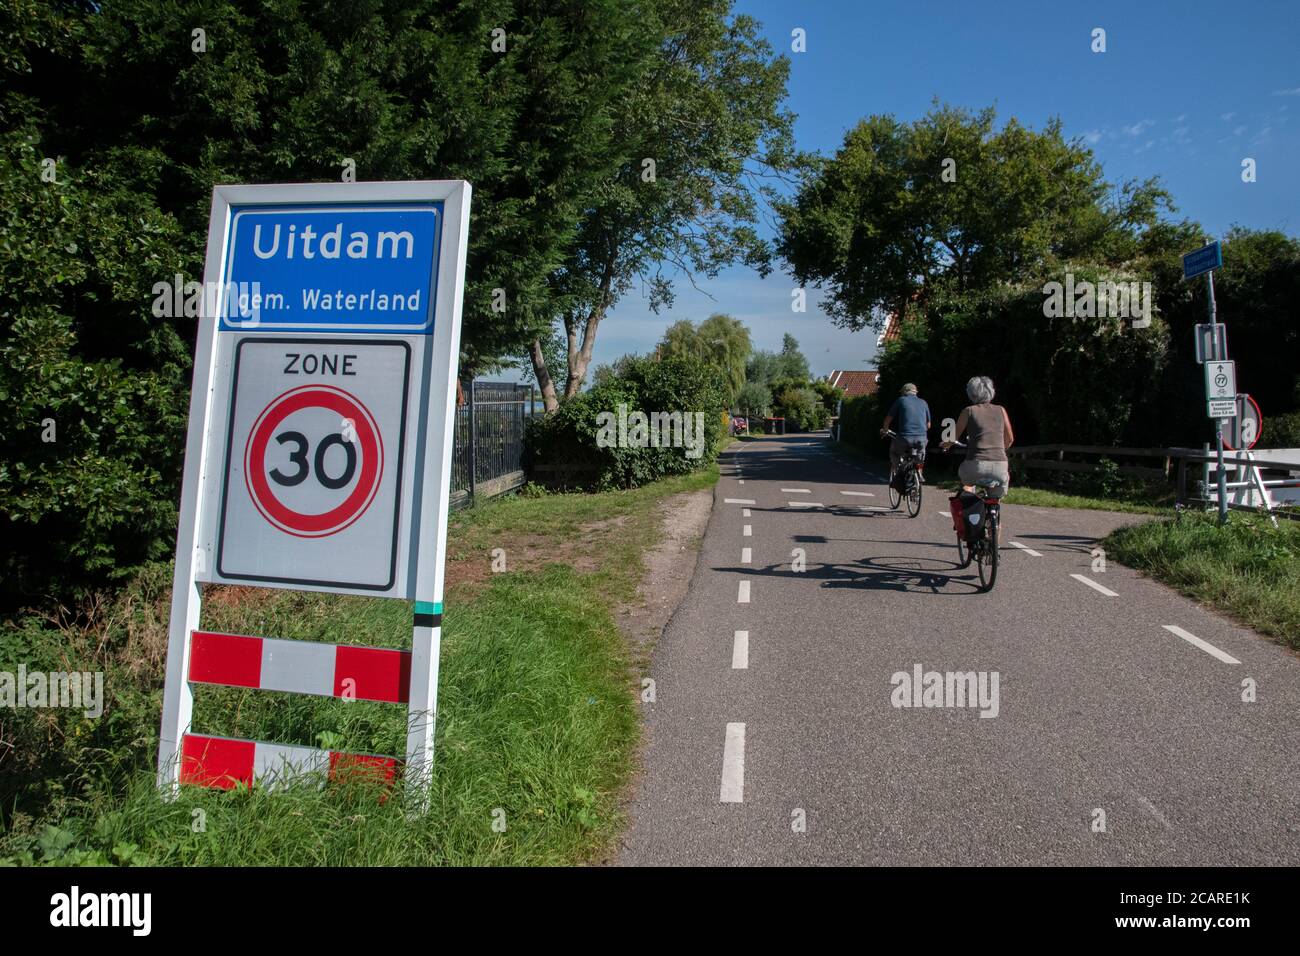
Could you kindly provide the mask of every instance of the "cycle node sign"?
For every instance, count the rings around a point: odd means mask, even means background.
[[[409,344],[400,340],[249,336],[235,343],[231,410],[224,459],[225,479],[218,523],[217,574],[225,580],[386,590],[394,584],[402,513],[402,480],[411,358]]]

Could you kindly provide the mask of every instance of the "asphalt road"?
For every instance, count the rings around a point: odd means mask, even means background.
[[[1091,552],[1099,538],[1134,515],[1005,505],[1002,565],[995,590],[981,595],[974,567],[958,570],[945,491],[928,487],[919,517],[889,510],[883,476],[829,453],[823,439],[800,436],[733,445],[721,460],[723,473],[689,593],[660,639],[651,665],[656,699],[646,708],[647,748],[618,862],[633,865],[730,864],[998,865],[1023,864],[1139,865],[1300,864],[1300,658],[1114,562],[1098,573]],[[899,672],[912,675],[919,664],[923,672],[985,673],[985,706],[900,706]],[[1255,682],[1256,702],[1242,701],[1245,680]],[[807,567],[796,572],[794,549],[804,549]]]

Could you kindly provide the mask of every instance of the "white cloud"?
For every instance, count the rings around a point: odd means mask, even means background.
[[[1247,130],[1247,125],[1240,125],[1233,129],[1233,134],[1236,136],[1240,136],[1244,134]]]
[[[1089,130],[1084,134],[1083,138],[1089,145],[1093,145],[1100,141],[1102,137],[1102,131],[1098,130]]]
[[[1131,137],[1136,137],[1142,134],[1148,128],[1154,125],[1153,120],[1145,119],[1129,126],[1122,127],[1124,133]]]
[[[1230,122],[1237,114],[1234,112],[1229,112],[1221,114],[1220,118],[1225,122]]]
[[[1273,91],[1272,95],[1277,96],[1300,96],[1300,87],[1295,87],[1297,88],[1284,89]]]

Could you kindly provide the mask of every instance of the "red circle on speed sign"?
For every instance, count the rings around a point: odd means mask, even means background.
[[[1262,428],[1262,413],[1256,401],[1248,394],[1238,395],[1238,415],[1231,422],[1224,440],[1225,450],[1250,450],[1258,442]]]
[[[370,506],[378,490],[383,471],[383,443],[371,412],[355,397],[342,389],[325,385],[310,385],[289,390],[273,400],[254,422],[245,450],[245,482],[254,505],[269,522],[288,533],[302,537],[323,537],[339,532],[354,523]],[[266,455],[268,444],[279,426],[291,415],[306,409],[322,409],[339,415],[341,423],[351,423],[361,454],[361,463],[355,485],[340,504],[321,513],[304,513],[287,506],[276,494],[267,479]],[[302,477],[292,483],[305,479],[308,459],[305,446],[298,449],[302,460]],[[323,457],[318,445],[317,460]]]

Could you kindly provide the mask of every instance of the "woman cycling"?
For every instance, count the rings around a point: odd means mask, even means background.
[[[1005,407],[991,403],[995,393],[992,381],[986,376],[971,377],[966,386],[966,392],[972,404],[962,410],[956,422],[956,437],[960,439],[965,433],[967,449],[965,460],[959,465],[958,474],[965,490],[973,493],[977,486],[988,487],[991,497],[1004,497],[1009,487],[1010,476],[1006,450],[1013,444],[1014,434]],[[955,442],[942,442],[942,447],[947,451]]]

